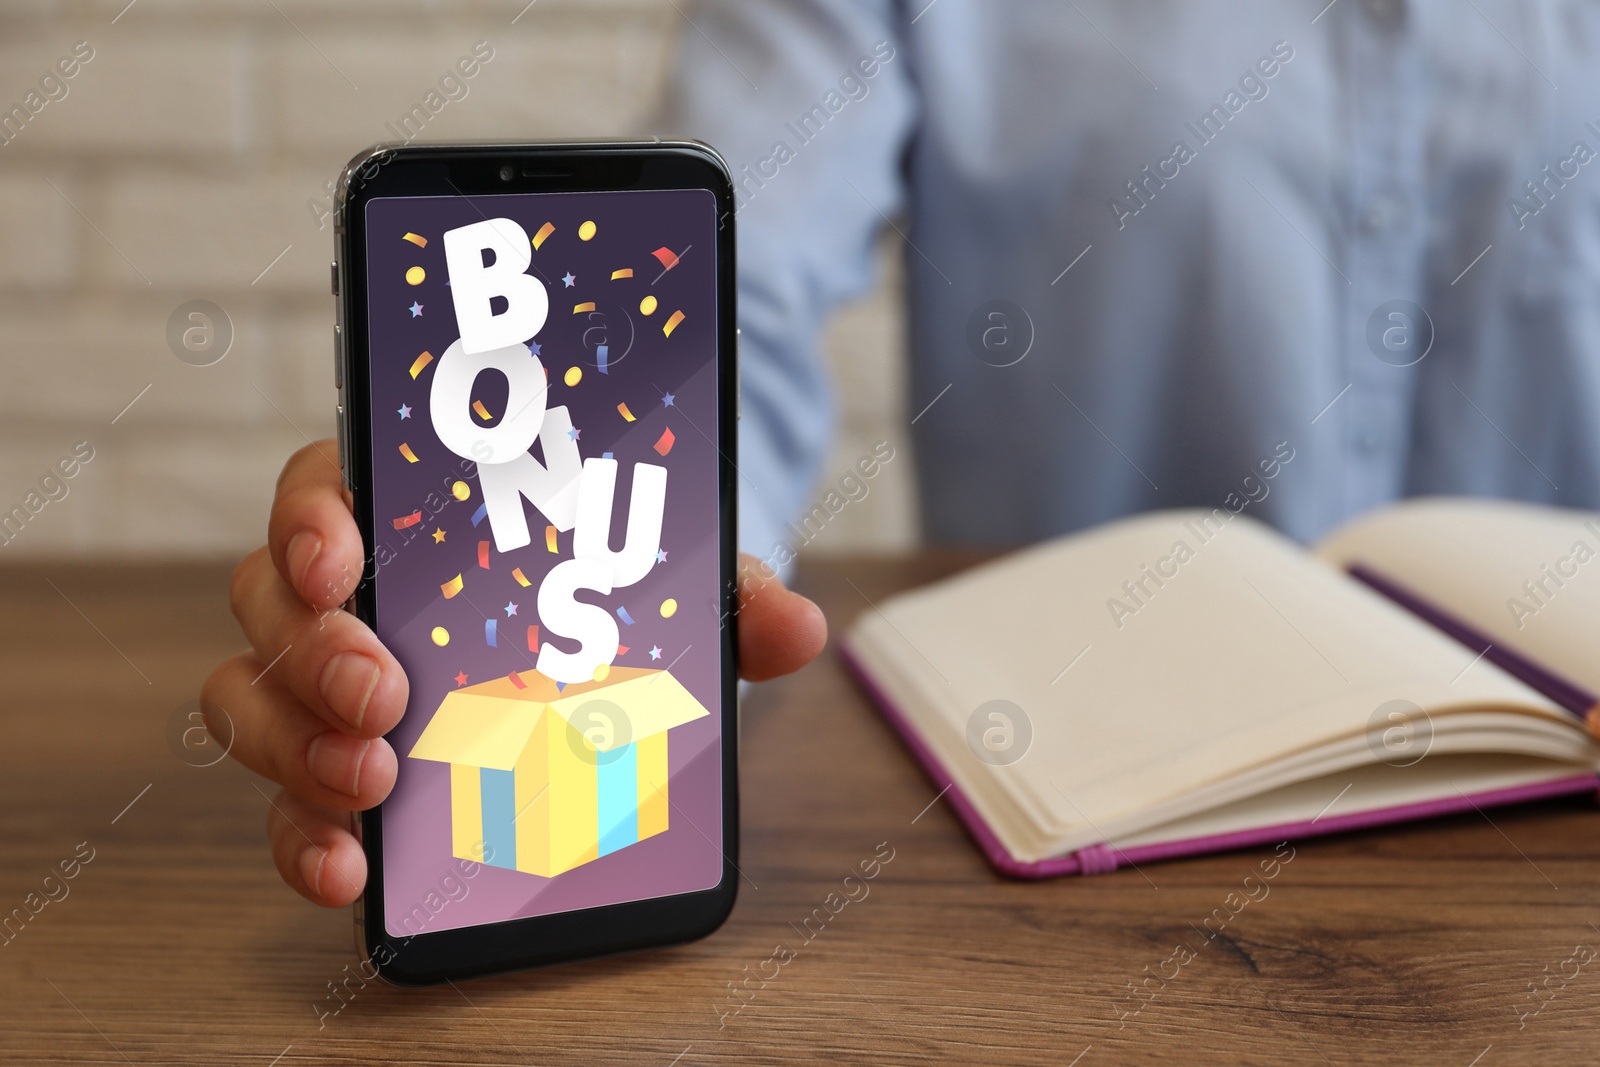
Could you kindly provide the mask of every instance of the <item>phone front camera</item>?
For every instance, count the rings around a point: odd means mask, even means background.
[[[505,164],[500,167],[499,172],[500,181],[507,182],[511,181],[514,176],[514,168],[509,164]]]

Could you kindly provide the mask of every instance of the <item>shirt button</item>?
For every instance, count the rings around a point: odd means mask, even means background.
[[[1404,203],[1397,196],[1386,193],[1380,193],[1371,198],[1361,212],[1359,219],[1359,224],[1362,230],[1369,233],[1380,233],[1394,228],[1403,220],[1405,213]]]
[[[1364,6],[1370,18],[1381,27],[1388,28],[1396,27],[1405,21],[1406,13],[1405,0],[1364,0]]]

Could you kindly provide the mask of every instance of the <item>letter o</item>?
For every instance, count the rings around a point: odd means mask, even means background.
[[[456,455],[485,465],[511,462],[526,454],[538,436],[545,415],[548,385],[542,364],[525,345],[517,344],[472,355],[464,355],[460,339],[449,346],[437,363],[430,395],[430,411],[433,428],[440,441]],[[484,370],[496,370],[505,375],[509,385],[506,416],[497,426],[485,427],[473,423],[471,414],[472,386]]]

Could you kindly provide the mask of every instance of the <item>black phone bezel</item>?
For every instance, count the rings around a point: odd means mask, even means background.
[[[359,827],[368,864],[367,887],[356,907],[357,940],[371,967],[392,984],[417,985],[482,976],[681,943],[710,934],[728,917],[737,896],[738,854],[736,552],[737,349],[733,182],[725,163],[712,148],[695,142],[376,145],[353,158],[341,176],[337,194],[334,281],[337,290],[340,459],[369,558],[350,607],[365,623],[374,624],[375,524],[371,485],[370,358],[367,325],[365,202],[382,196],[484,196],[508,193],[704,189],[714,192],[717,205],[719,531],[721,643],[721,742],[723,789],[723,874],[717,886],[709,890],[397,938],[387,933],[383,905],[382,806],[360,814]],[[509,181],[500,177],[507,164],[516,172]]]

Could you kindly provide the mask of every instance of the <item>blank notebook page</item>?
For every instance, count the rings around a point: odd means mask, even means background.
[[[1127,520],[1069,540],[1042,545],[891,600],[865,615],[854,648],[977,801],[1001,782],[1044,835],[1055,836],[1100,825],[1325,741],[1361,736],[1378,705],[1400,698],[1428,708],[1511,704],[1565,722],[1565,714],[1523,684],[1484,663],[1463,674],[1472,653],[1251,519],[1236,517],[1202,541],[1193,521],[1209,512],[1163,512]],[[1012,701],[1026,712],[1035,735],[1027,755],[1007,768],[978,761],[963,741],[973,709],[994,698]],[[1164,558],[1162,585],[1144,576]],[[1137,601],[1123,589],[1123,581],[1143,582]],[[1112,598],[1135,610],[1114,619]]]

